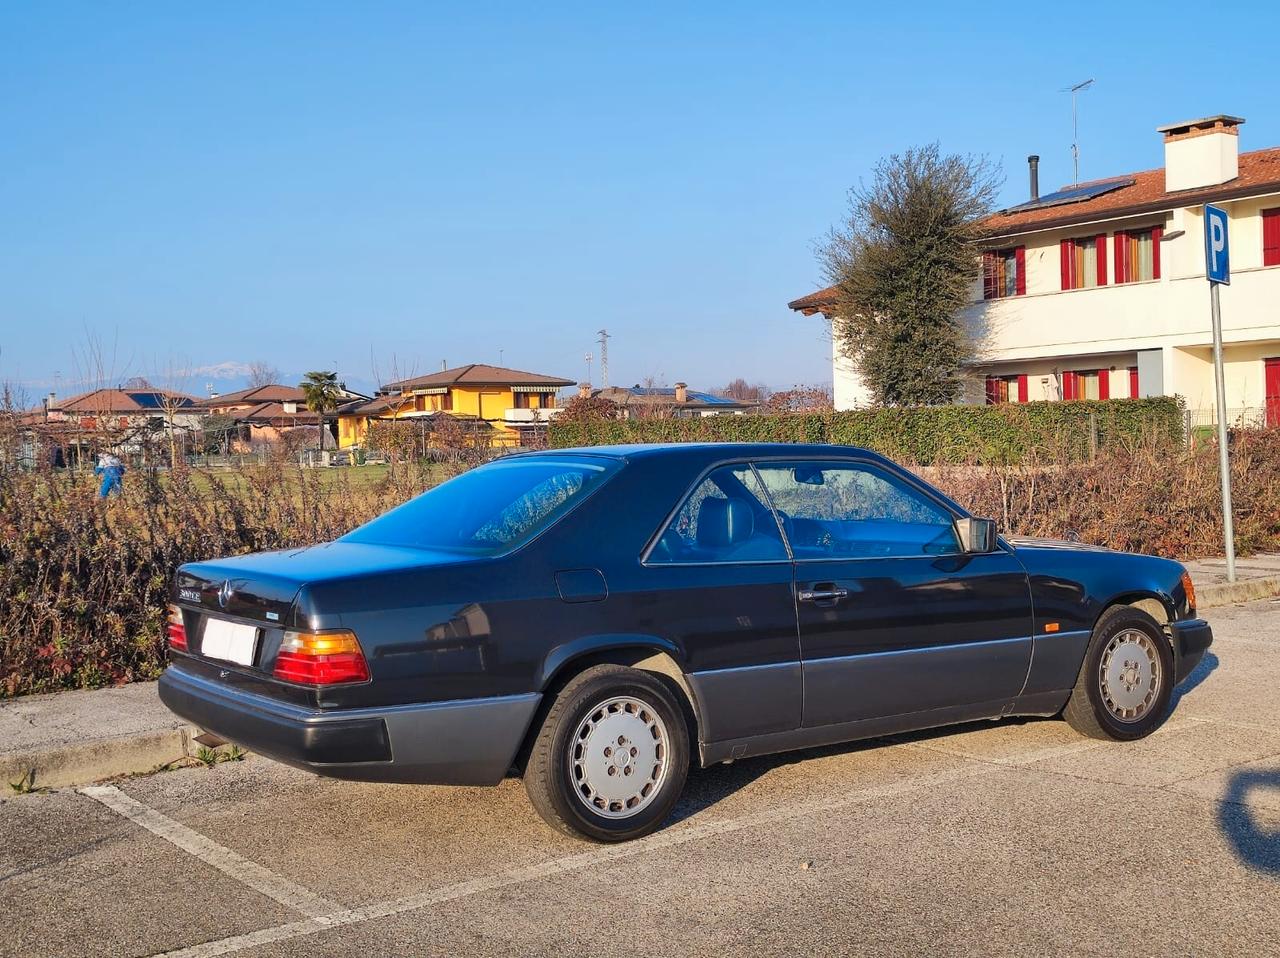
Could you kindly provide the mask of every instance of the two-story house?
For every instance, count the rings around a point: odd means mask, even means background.
[[[115,388],[101,388],[64,399],[51,394],[44,400],[43,419],[48,422],[61,424],[82,434],[99,434],[110,438],[118,448],[132,452],[149,433],[171,434],[188,433],[199,429],[201,420],[195,397],[154,386],[144,379],[135,378]]]
[[[483,364],[472,364],[382,385],[373,399],[342,406],[338,412],[340,449],[363,444],[370,423],[377,420],[428,419],[444,415],[476,427],[476,435],[492,446],[519,446],[541,432],[558,411],[556,397],[561,388],[573,385],[572,380]]]
[[[229,393],[215,394],[197,401],[194,408],[204,415],[230,419],[230,439],[232,451],[241,452],[278,442],[290,431],[302,427],[316,428],[321,418],[307,407],[305,392],[300,387],[278,384],[266,384]],[[340,387],[341,403],[369,400],[368,396],[346,389],[345,384]]]
[[[1159,127],[1164,143],[1165,167],[1070,186],[1044,196],[1036,189],[1036,157],[1031,157],[1031,199],[985,219],[981,266],[966,317],[980,348],[964,401],[989,403],[1163,395],[1183,396],[1196,421],[1213,422],[1214,383],[1203,233],[1203,204],[1212,202],[1228,211],[1233,283],[1221,290],[1227,399],[1230,420],[1280,425],[1280,267],[1280,148],[1239,153],[1240,118],[1221,115]],[[852,408],[870,399],[853,364],[837,350],[833,358],[836,408]],[[834,309],[834,290],[823,290],[788,305],[809,315]]]

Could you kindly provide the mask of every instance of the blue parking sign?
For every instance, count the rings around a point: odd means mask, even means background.
[[[1228,222],[1227,213],[1220,208],[1206,204],[1204,210],[1206,265],[1206,273],[1208,280],[1215,283],[1230,284]]]

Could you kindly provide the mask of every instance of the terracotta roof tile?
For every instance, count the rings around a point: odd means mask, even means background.
[[[472,364],[426,375],[398,381],[384,385],[382,389],[387,390],[455,385],[526,385],[567,386],[574,385],[573,381],[545,375],[483,364]]]
[[[276,384],[268,384],[263,386],[251,387],[213,397],[208,397],[197,400],[197,404],[203,407],[227,406],[266,402],[305,401],[305,395],[299,387]]]
[[[281,402],[264,402],[247,409],[236,410],[228,414],[236,421],[254,424],[287,425],[317,425],[320,417],[300,403],[294,413],[287,412]]]
[[[180,407],[189,407],[195,405],[196,397],[158,388],[118,389],[107,388],[94,390],[60,401],[55,401],[51,408],[57,411],[94,414],[124,414],[163,410],[166,404],[171,401]]]
[[[990,236],[996,237],[1029,230],[1046,229],[1099,219],[1192,206],[1217,199],[1227,199],[1280,189],[1280,147],[1239,154],[1239,176],[1226,183],[1205,188],[1171,193],[1165,191],[1165,169],[1161,168],[1109,178],[1123,180],[1132,179],[1133,183],[1083,202],[1024,210],[1000,211],[987,218],[981,225]]]
[[[822,312],[835,305],[838,295],[837,287],[832,286],[817,291],[787,303],[789,309],[801,312],[805,315],[812,315],[818,312]]]
[[[1024,210],[1001,211],[990,216],[980,224],[990,240],[1022,232],[1062,227],[1084,222],[1166,210],[1280,190],[1280,147],[1240,153],[1238,177],[1226,183],[1201,189],[1170,193],[1165,191],[1165,172],[1163,168],[1107,178],[1107,180],[1132,180],[1132,183],[1083,202]],[[827,311],[836,304],[838,290],[834,287],[828,287],[789,302],[788,308],[810,315]]]

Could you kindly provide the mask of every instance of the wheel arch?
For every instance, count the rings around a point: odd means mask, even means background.
[[[1123,606],[1132,607],[1148,613],[1162,628],[1168,626],[1174,619],[1176,614],[1172,597],[1162,592],[1154,590],[1135,590],[1119,594],[1102,603],[1098,614],[1094,620],[1094,629],[1105,614],[1114,607]]]
[[[1155,590],[1137,590],[1116,596],[1103,605],[1098,615],[1095,619],[1093,628],[1096,629],[1099,622],[1111,609],[1119,607],[1128,607],[1137,609],[1146,613],[1158,624],[1173,656],[1176,670],[1178,655],[1177,644],[1174,640],[1170,625],[1177,617],[1174,602],[1171,596]]]
[[[684,707],[689,732],[691,749],[696,749],[702,720],[698,699],[682,665],[683,654],[675,643],[654,636],[617,635],[588,637],[557,646],[545,658],[539,674],[539,689],[542,694],[542,701],[527,729],[515,762],[516,768],[523,770],[530,750],[559,691],[576,676],[593,666],[607,664],[635,668],[661,677]]]

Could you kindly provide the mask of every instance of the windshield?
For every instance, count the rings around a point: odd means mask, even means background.
[[[604,459],[522,458],[500,461],[479,467],[430,490],[347,534],[341,541],[441,550],[481,556],[499,555],[519,547],[556,522],[621,466],[620,462]]]

